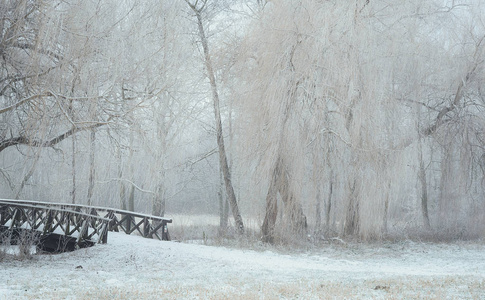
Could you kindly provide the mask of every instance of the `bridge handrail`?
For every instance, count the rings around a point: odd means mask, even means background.
[[[136,231],[142,236],[146,238],[157,238],[160,240],[170,240],[170,235],[168,231],[167,224],[172,223],[172,219],[168,218],[155,216],[123,210],[111,208],[90,206],[79,204],[60,203],[52,202],[46,202],[26,200],[0,199],[1,203],[12,204],[21,204],[30,205],[34,207],[46,207],[51,209],[56,208],[60,211],[70,209],[84,213],[85,216],[98,216],[110,219],[108,229],[110,231],[123,231],[127,234],[130,234]]]
[[[93,209],[101,211],[111,212],[120,214],[131,215],[135,217],[144,218],[148,218],[154,220],[160,221],[164,221],[168,223],[172,223],[172,219],[168,218],[139,213],[130,211],[106,207],[90,206],[79,204],[60,203],[54,202],[46,202],[38,201],[24,200],[4,199],[0,199],[0,202],[15,203],[22,203],[35,205],[56,206],[62,206],[75,207],[89,209]]]
[[[4,201],[0,199],[0,226],[5,230],[17,230],[27,225],[27,229],[40,231],[41,240],[40,245],[45,249],[50,249],[56,251],[60,250],[60,247],[82,247],[91,243],[107,243],[107,238],[109,225],[113,219],[80,211],[71,210],[64,207],[48,206],[31,203],[22,203],[11,201]],[[69,238],[61,243],[62,239],[58,239],[57,246],[52,246],[52,239],[57,240],[51,236],[59,235],[58,229],[63,235]],[[71,241],[74,237],[75,242]]]
[[[72,210],[65,209],[39,205],[31,205],[23,203],[17,203],[10,201],[4,201],[4,199],[0,199],[0,204],[5,204],[5,205],[21,207],[28,208],[38,208],[46,210],[51,210],[59,212],[63,212],[70,213],[82,216],[89,218],[94,218],[103,221],[109,222],[112,220],[111,219],[95,215],[87,214],[85,213]]]

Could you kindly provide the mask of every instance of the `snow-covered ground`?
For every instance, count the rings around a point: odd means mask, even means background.
[[[443,299],[451,298],[476,299],[485,299],[485,245],[478,243],[440,244],[400,243],[377,245],[348,244],[344,245],[331,245],[303,253],[284,253],[273,251],[257,251],[172,242],[163,242],[110,232],[108,244],[57,255],[36,255],[32,259],[21,261],[9,259],[0,263],[0,299],[291,299],[354,298],[385,299],[391,298],[406,299],[412,298]]]

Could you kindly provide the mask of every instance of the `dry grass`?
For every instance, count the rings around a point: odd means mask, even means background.
[[[230,279],[221,284],[209,283],[203,286],[197,285],[179,284],[169,287],[151,282],[144,286],[133,286],[84,291],[78,295],[77,299],[90,299],[94,297],[98,299],[222,299],[346,299],[485,299],[485,283],[484,279],[461,277],[405,278],[384,279],[354,280],[346,279],[338,281],[316,281],[282,282],[274,283],[270,281],[256,282],[250,282],[239,279]],[[62,295],[52,295],[61,299]]]
[[[6,230],[0,233],[0,261],[8,259],[22,260],[31,259],[33,254],[35,253],[35,245],[37,244],[39,235],[36,233],[28,230],[20,231],[17,237],[13,237],[15,246],[11,246],[12,240],[12,232]]]

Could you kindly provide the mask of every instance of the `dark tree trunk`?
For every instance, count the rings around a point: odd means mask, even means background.
[[[90,168],[89,177],[88,188],[87,201],[87,205],[91,205],[92,203],[92,197],[94,192],[95,178],[95,143],[96,137],[95,128],[91,129],[90,138],[90,151],[89,160]]]
[[[321,210],[322,212],[321,205],[321,194],[320,187],[317,187],[316,203],[315,208],[315,232],[317,233],[321,231],[322,223]]]
[[[222,121],[221,119],[219,93],[218,95],[217,85],[210,56],[207,38],[204,30],[201,13],[200,9],[188,3],[194,12],[197,18],[199,33],[204,53],[204,60],[210,82],[212,93],[217,136],[217,140],[219,156],[219,162],[223,175],[226,192],[232,211],[238,234],[244,234],[244,226],[233,187],[225,147],[223,135]]]
[[[333,178],[331,174],[330,178],[329,191],[328,197],[326,202],[325,213],[325,226],[327,230],[330,229],[330,216],[332,205],[333,184]]]
[[[266,199],[266,209],[265,216],[262,227],[262,239],[264,242],[273,243],[274,241],[274,233],[275,227],[278,211],[277,202],[278,184],[278,180],[280,176],[280,164],[278,160],[274,169],[271,180]]]
[[[350,192],[347,209],[345,222],[344,229],[344,234],[349,236],[353,236],[359,234],[359,204],[358,197],[356,194],[356,187],[357,179],[354,179],[354,181],[351,188],[350,187]]]
[[[285,210],[284,208],[291,234],[300,236],[306,233],[307,227],[307,221],[301,205],[293,193],[290,185],[288,172],[284,168],[285,164],[283,159],[281,157],[277,159],[275,167],[273,171],[271,180],[266,199],[266,211],[262,229],[263,241],[273,243],[275,236],[275,226],[278,212],[277,199],[278,192],[279,193],[284,204]]]
[[[421,210],[423,219],[423,223],[426,230],[428,230],[431,228],[430,223],[428,209],[428,196],[427,185],[426,172],[423,158],[422,149],[422,145],[421,140],[418,141],[419,161],[419,174],[418,176],[420,181],[421,189]]]
[[[71,200],[72,204],[75,204],[76,202],[76,140],[75,136],[72,136],[72,181]]]

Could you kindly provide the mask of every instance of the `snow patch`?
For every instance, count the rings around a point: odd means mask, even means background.
[[[485,295],[485,245],[443,245],[413,244],[385,247],[359,245],[354,248],[343,246],[330,246],[309,253],[279,254],[272,251],[261,252],[145,239],[120,233],[110,232],[109,243],[58,255],[39,255],[28,261],[3,261],[0,276],[0,298],[124,298],[128,299],[153,298],[211,299],[224,297],[263,298],[294,298],[317,299],[333,293],[345,297],[383,298],[402,295],[412,298],[431,295],[455,298],[472,298],[478,295]]]

